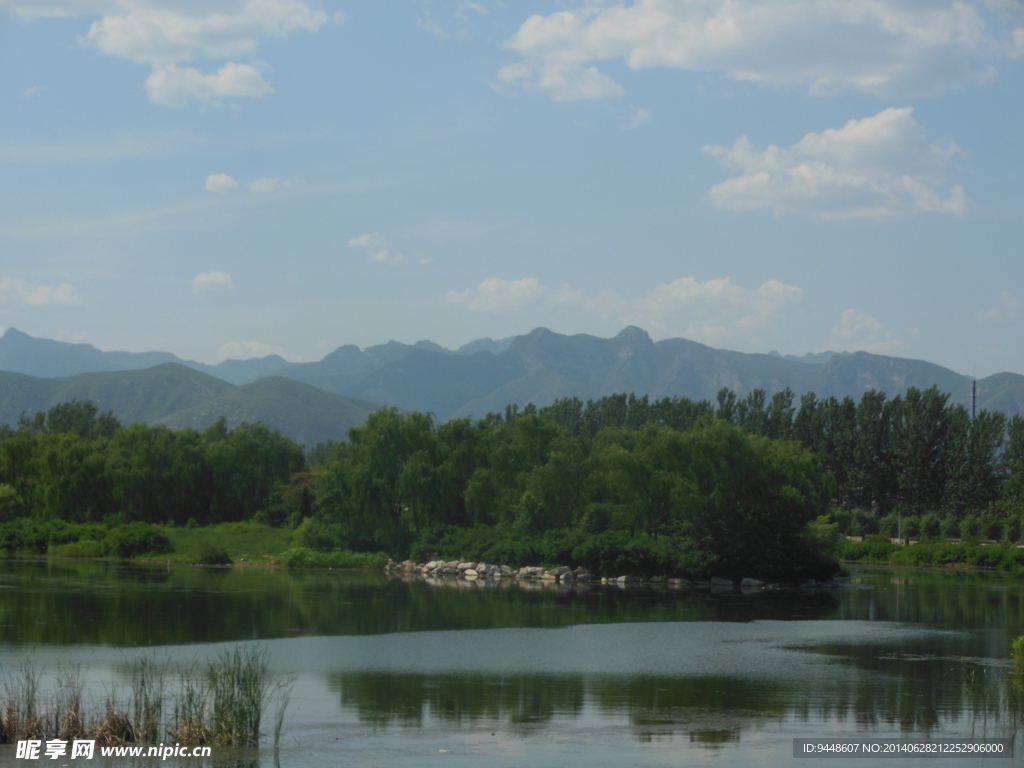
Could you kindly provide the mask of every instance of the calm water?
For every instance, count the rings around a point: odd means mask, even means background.
[[[1024,581],[986,574],[863,571],[840,590],[796,593],[683,592],[647,587],[538,588],[409,583],[375,574],[324,572],[292,573],[257,569],[141,568],[99,563],[0,561],[0,674],[10,674],[26,657],[51,673],[60,664],[81,663],[93,700],[122,696],[126,663],[144,653],[183,667],[241,642],[265,645],[275,674],[294,677],[281,751],[217,752],[213,761],[163,765],[323,766],[533,766],[821,765],[824,761],[792,759],[792,739],[832,736],[1004,736],[1014,734],[1024,694],[1010,683],[1009,641],[1024,633]],[[846,761],[840,765],[922,765],[921,760]],[[0,747],[0,762],[21,765],[10,747]],[[982,761],[945,760],[942,766],[980,765]],[[991,766],[1016,762],[989,759]]]

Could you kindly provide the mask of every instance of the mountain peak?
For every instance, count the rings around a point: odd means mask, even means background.
[[[631,344],[653,345],[653,342],[649,334],[644,330],[635,326],[628,326],[618,333],[615,339]]]

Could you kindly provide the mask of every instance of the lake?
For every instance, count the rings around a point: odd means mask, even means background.
[[[793,759],[793,738],[921,736],[950,737],[1003,737],[1015,734],[1024,708],[1024,692],[1011,682],[1010,641],[1024,632],[1024,581],[983,573],[860,570],[840,589],[789,592],[673,589],[645,585],[563,586],[407,581],[378,574],[248,568],[144,567],[85,561],[0,561],[0,671],[8,680],[28,658],[49,686],[58,666],[79,665],[93,703],[124,697],[128,663],[145,655],[178,670],[244,643],[265,648],[273,674],[292,685],[279,750],[232,750],[213,748],[213,760],[167,759],[163,765],[311,768],[315,766],[536,766],[819,765],[833,761]],[[79,760],[15,761],[13,746],[0,746],[0,763],[75,766]],[[922,765],[917,759],[852,760],[841,765]],[[97,759],[89,765],[157,765],[156,759]],[[981,759],[949,759],[942,765],[981,765]],[[985,764],[1010,765],[1015,761],[990,759]]]

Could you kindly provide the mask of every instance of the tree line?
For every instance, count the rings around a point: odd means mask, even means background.
[[[124,426],[110,413],[99,413],[94,403],[73,401],[29,417],[23,415],[16,429],[0,427],[0,523],[28,516],[42,520],[57,519],[75,523],[118,523],[139,522],[178,525],[239,521],[253,518],[280,496],[280,491],[306,465],[303,448],[259,423],[229,429],[223,418],[202,432],[139,424]]]
[[[127,427],[89,403],[70,402],[0,429],[0,521],[27,516],[76,522],[142,522],[181,525],[247,520],[297,528],[298,541],[315,549],[383,550],[396,556],[456,550],[552,561],[574,551],[600,551],[606,559],[632,550],[636,558],[672,559],[678,572],[738,567],[760,557],[763,572],[779,572],[810,559],[808,523],[828,513],[846,533],[891,533],[896,520],[910,520],[904,534],[950,535],[964,529],[996,538],[1020,535],[1020,515],[1024,507],[1024,419],[983,411],[975,417],[933,387],[890,398],[870,390],[858,400],[803,396],[797,405],[789,389],[769,397],[759,389],[742,398],[723,388],[715,402],[615,395],[587,401],[569,397],[542,408],[509,406],[503,413],[438,423],[428,414],[381,409],[340,443],[320,445],[309,451],[260,424],[228,428],[223,420],[202,432],[136,424]]]

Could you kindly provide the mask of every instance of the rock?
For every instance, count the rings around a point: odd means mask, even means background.
[[[638,582],[642,580],[640,577],[629,575],[625,575],[618,577],[616,581],[619,583],[627,583]]]
[[[559,579],[563,581],[572,581],[574,577],[571,572],[567,572],[560,575]]]
[[[475,578],[479,575],[477,570],[473,569],[467,569],[461,572],[464,577],[471,578],[469,577]]]
[[[717,577],[712,577],[709,583],[713,586],[734,586],[734,581],[726,579]]]
[[[459,574],[457,567],[447,566],[440,570],[443,574]]]
[[[764,587],[764,582],[750,577],[746,577],[741,580],[740,585],[743,587]]]
[[[463,571],[471,569],[475,569],[476,563],[466,562],[460,562],[457,566],[458,571]]]
[[[481,563],[477,563],[474,569],[479,573],[484,573],[489,567],[488,563],[483,562],[479,562]]]
[[[561,566],[550,570],[549,573],[557,578],[561,578],[564,574],[571,573],[571,569],[565,566]]]
[[[816,580],[812,579],[807,579],[800,582],[799,586],[804,587],[812,588],[817,587],[818,584]]]
[[[550,572],[545,572],[540,578],[545,581],[554,581],[558,579],[554,574]]]
[[[506,565],[501,565],[500,570],[502,574],[509,574],[513,573],[513,569],[510,567]]]

